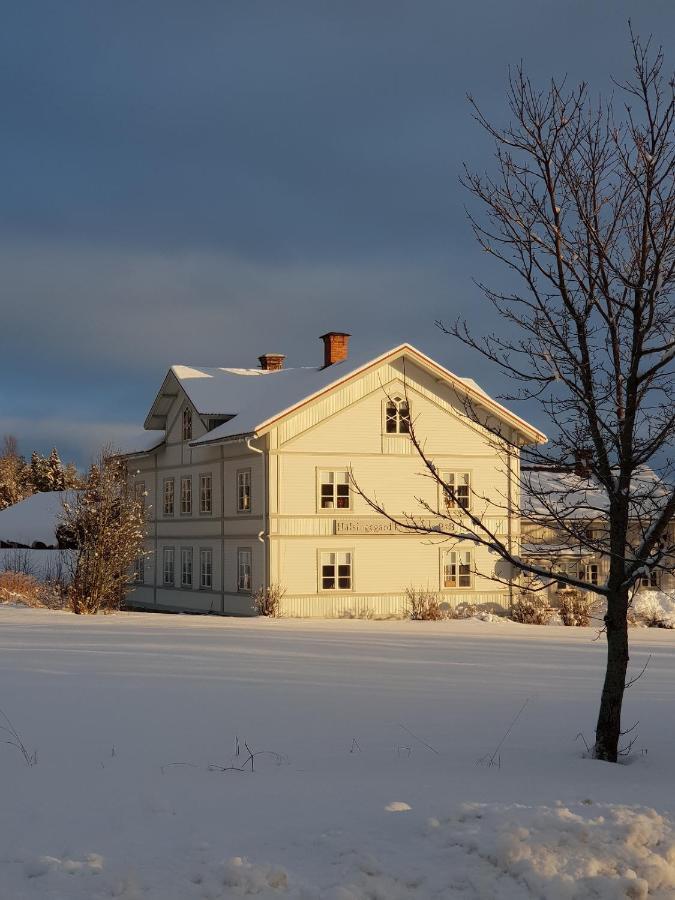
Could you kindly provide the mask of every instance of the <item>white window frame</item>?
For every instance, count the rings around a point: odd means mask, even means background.
[[[200,590],[213,590],[213,552],[212,548],[201,547],[199,551],[199,561],[200,567],[199,584]]]
[[[180,547],[180,585],[181,589],[191,590],[193,588],[194,578],[193,551],[193,547]],[[189,582],[185,577],[189,568]]]
[[[460,510],[471,511],[472,507],[473,483],[473,479],[472,470],[443,470],[441,473],[441,478],[444,483],[453,488],[455,495],[455,499],[451,498],[443,485],[439,484],[439,505],[441,512],[446,511],[456,511]],[[466,506],[459,502],[460,496],[458,492],[459,488],[467,488],[467,504]],[[462,479],[467,479],[463,484]]]
[[[142,553],[136,557],[134,563],[133,584],[145,584],[145,555]]]
[[[353,548],[327,548],[317,550],[317,566],[318,590],[323,593],[348,593],[354,591],[354,560],[355,556]],[[334,586],[329,588],[323,585],[331,576],[324,575],[324,566],[332,566]],[[340,566],[349,565],[349,574],[340,576]],[[349,579],[349,586],[340,586],[340,580]],[[348,561],[341,561],[341,557],[346,557]]]
[[[183,442],[192,440],[193,432],[193,420],[192,411],[189,406],[184,406],[182,413],[182,418],[181,422],[182,428],[182,438]]]
[[[163,546],[162,569],[162,585],[165,587],[175,587],[175,546]],[[166,579],[168,574],[170,574],[170,578]]]
[[[386,436],[409,435],[411,428],[411,404],[407,398],[396,393],[395,395],[387,397],[383,404],[382,413],[383,417],[382,424],[383,432]],[[393,430],[388,427],[391,422],[394,426]],[[392,407],[396,407],[395,408],[392,415]]]
[[[188,516],[192,515],[192,476],[181,476],[180,481],[180,516]],[[184,491],[184,486],[188,485],[188,492]]]
[[[597,586],[599,583],[599,567],[598,563],[587,563],[585,566],[585,579],[590,585]]]
[[[136,481],[134,485],[134,494],[135,500],[140,501],[142,504],[144,510],[146,506],[146,490],[145,481]]]
[[[252,593],[252,586],[253,582],[252,575],[252,547],[237,547],[237,591],[243,593]],[[245,583],[248,579],[248,585]]]
[[[442,591],[460,591],[473,590],[474,584],[474,554],[472,548],[457,547],[450,549],[441,549],[441,562],[440,583]],[[455,572],[455,584],[446,584],[446,572],[449,565]],[[468,566],[468,573],[460,570]]]
[[[163,480],[163,515],[166,517],[173,517],[175,514],[175,477],[168,477]],[[167,502],[170,498],[170,510],[169,512]],[[167,489],[170,485],[170,494],[167,493]]]
[[[654,589],[659,589],[659,582],[658,571],[654,569],[650,569],[648,572],[641,575],[639,580],[641,588]]]
[[[236,471],[236,509],[238,514],[250,514],[252,506],[252,472],[251,468],[243,468]],[[243,507],[242,503],[246,496],[248,505]],[[243,489],[247,487],[247,492]]]
[[[336,513],[349,513],[352,509],[352,497],[353,495],[348,470],[344,469],[317,469],[317,511],[321,513],[335,514]],[[346,485],[347,490],[346,497],[347,502],[345,506],[337,506],[339,498],[338,491],[338,485]],[[324,486],[332,486],[332,494],[331,501],[332,505],[324,506]],[[346,480],[338,482],[337,476]],[[325,495],[327,500],[328,494]]]
[[[213,483],[212,472],[200,473],[199,478],[199,511],[200,515],[209,515],[213,513]]]

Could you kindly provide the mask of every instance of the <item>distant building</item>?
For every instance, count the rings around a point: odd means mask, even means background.
[[[467,400],[479,407],[521,445],[546,440],[540,432],[489,397],[473,380],[460,378],[407,343],[372,359],[354,362],[348,355],[349,334],[334,332],[323,335],[324,365],[286,369],[282,354],[264,354],[257,369],[171,367],[146,418],[144,443],[127,455],[135,491],[147,501],[149,557],[139,561],[131,604],[152,609],[207,611],[226,614],[251,614],[251,593],[260,587],[275,584],[284,588],[283,614],[304,616],[381,615],[402,613],[408,585],[438,591],[451,606],[464,602],[507,607],[510,589],[474,572],[493,572],[496,558],[472,543],[448,545],[396,530],[387,520],[374,514],[350,483],[350,469],[365,492],[381,500],[392,514],[420,513],[414,497],[421,497],[434,509],[441,510],[445,501],[433,479],[416,477],[422,467],[408,435],[411,416],[437,466],[456,484],[458,503],[471,505],[476,497],[500,498],[480,507],[492,526],[515,549],[519,537],[516,456],[511,480],[487,433],[466,414]],[[508,511],[502,498],[512,496]]]

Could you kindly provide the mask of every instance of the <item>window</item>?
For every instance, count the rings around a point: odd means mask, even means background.
[[[571,578],[576,579],[579,577],[579,565],[575,562],[569,562],[571,563],[559,565],[555,571],[566,575]],[[571,586],[563,581],[557,581],[557,590],[564,590]]]
[[[466,472],[447,472],[442,475],[443,480],[449,489],[444,491],[444,498],[446,507],[448,510],[460,508],[465,510],[469,510],[471,506],[471,480],[470,473]]]
[[[471,588],[473,575],[472,554],[472,550],[452,550],[445,552],[443,570],[443,587],[447,589],[462,588]]]
[[[175,582],[175,549],[172,547],[163,547],[163,584],[166,586],[174,586]]]
[[[181,587],[186,588],[192,588],[193,572],[193,553],[192,548],[181,548]]]
[[[183,441],[188,441],[192,439],[192,412],[189,407],[185,407],[182,414],[182,437]]]
[[[145,482],[141,481],[135,483],[134,488],[135,499],[141,503],[144,509],[145,507],[145,499],[146,495],[145,486]]]
[[[200,493],[199,497],[200,507],[200,513],[212,513],[212,477],[210,473],[200,475]]]
[[[239,591],[250,592],[252,583],[251,578],[251,548],[238,548],[238,572],[237,585]]]
[[[251,508],[251,469],[237,471],[237,512],[249,512]]]
[[[322,590],[352,590],[352,553],[348,551],[333,551],[325,552],[321,551],[320,556],[320,581]]]
[[[642,587],[649,587],[654,588],[658,587],[658,575],[656,570],[650,570],[641,576],[640,581]]]
[[[224,424],[228,421],[228,417],[224,417],[214,418],[212,417],[208,419],[208,430],[210,431]]]
[[[388,434],[408,434],[410,431],[410,411],[408,401],[396,395],[387,401],[385,409],[385,432]]]
[[[134,582],[138,584],[143,584],[145,580],[145,558],[142,554],[136,557],[134,565]]]
[[[596,586],[599,584],[598,575],[598,565],[594,563],[586,564],[585,575],[585,580],[592,585]]]
[[[192,482],[191,477],[181,477],[181,515],[190,515],[192,512]]]
[[[165,516],[174,516],[175,486],[175,482],[173,478],[168,478],[164,480],[163,487],[163,512]]]
[[[350,509],[350,488],[348,471],[322,471],[320,474],[320,505],[321,509]]]
[[[212,589],[213,561],[213,554],[211,549],[204,548],[200,550],[200,589]]]

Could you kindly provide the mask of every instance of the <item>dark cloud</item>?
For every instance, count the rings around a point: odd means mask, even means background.
[[[673,46],[675,15],[671,2],[595,4],[544,0],[493,2],[255,2],[30,2],[5,6],[0,41],[0,106],[2,110],[0,240],[2,322],[0,374],[4,386],[0,416],[39,441],[33,422],[140,422],[163,370],[172,361],[246,364],[271,346],[306,364],[319,356],[316,335],[330,326],[351,329],[364,349],[407,338],[494,388],[496,377],[434,330],[433,321],[475,309],[480,297],[471,279],[484,273],[463,214],[467,199],[457,181],[463,161],[489,167],[491,147],[471,119],[464,95],[470,90],[492,115],[505,119],[503,100],[506,66],[523,58],[536,79],[567,72],[572,80],[584,78],[600,91],[610,88],[609,74],[626,75],[628,15],[638,30]]]

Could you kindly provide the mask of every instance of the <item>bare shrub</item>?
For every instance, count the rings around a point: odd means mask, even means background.
[[[0,603],[14,603],[33,608],[63,609],[66,604],[67,588],[65,582],[54,580],[39,580],[33,576],[23,572],[3,571],[0,575]]]
[[[145,525],[144,499],[135,497],[128,487],[127,470],[124,460],[112,454],[110,450],[104,450],[90,470],[84,489],[63,503],[62,526],[72,537],[77,547],[77,555],[69,595],[71,609],[77,614],[94,614],[101,610],[108,611],[119,608],[134,577],[132,566],[140,559],[148,555],[143,548]]]
[[[564,626],[576,627],[585,627],[591,624],[591,614],[595,599],[579,591],[565,591],[560,593],[560,604],[559,613]]]
[[[22,572],[5,571],[0,574],[0,602],[19,603],[26,606],[36,607],[43,606],[40,599],[41,585],[33,576]]]
[[[467,619],[475,617],[477,615],[478,611],[476,604],[464,602],[457,605],[453,612],[453,617],[459,619]]]
[[[286,589],[277,584],[272,584],[266,588],[260,587],[253,596],[253,601],[256,612],[259,616],[276,617],[281,617],[281,603]]]
[[[407,615],[412,620],[429,620],[436,621],[451,617],[449,606],[441,602],[437,593],[428,589],[408,587],[405,592],[405,600]]]
[[[514,602],[511,608],[510,617],[513,621],[523,624],[529,624],[544,625],[550,623],[555,611],[550,608],[547,598],[541,594],[527,593],[522,593],[517,601]]]

